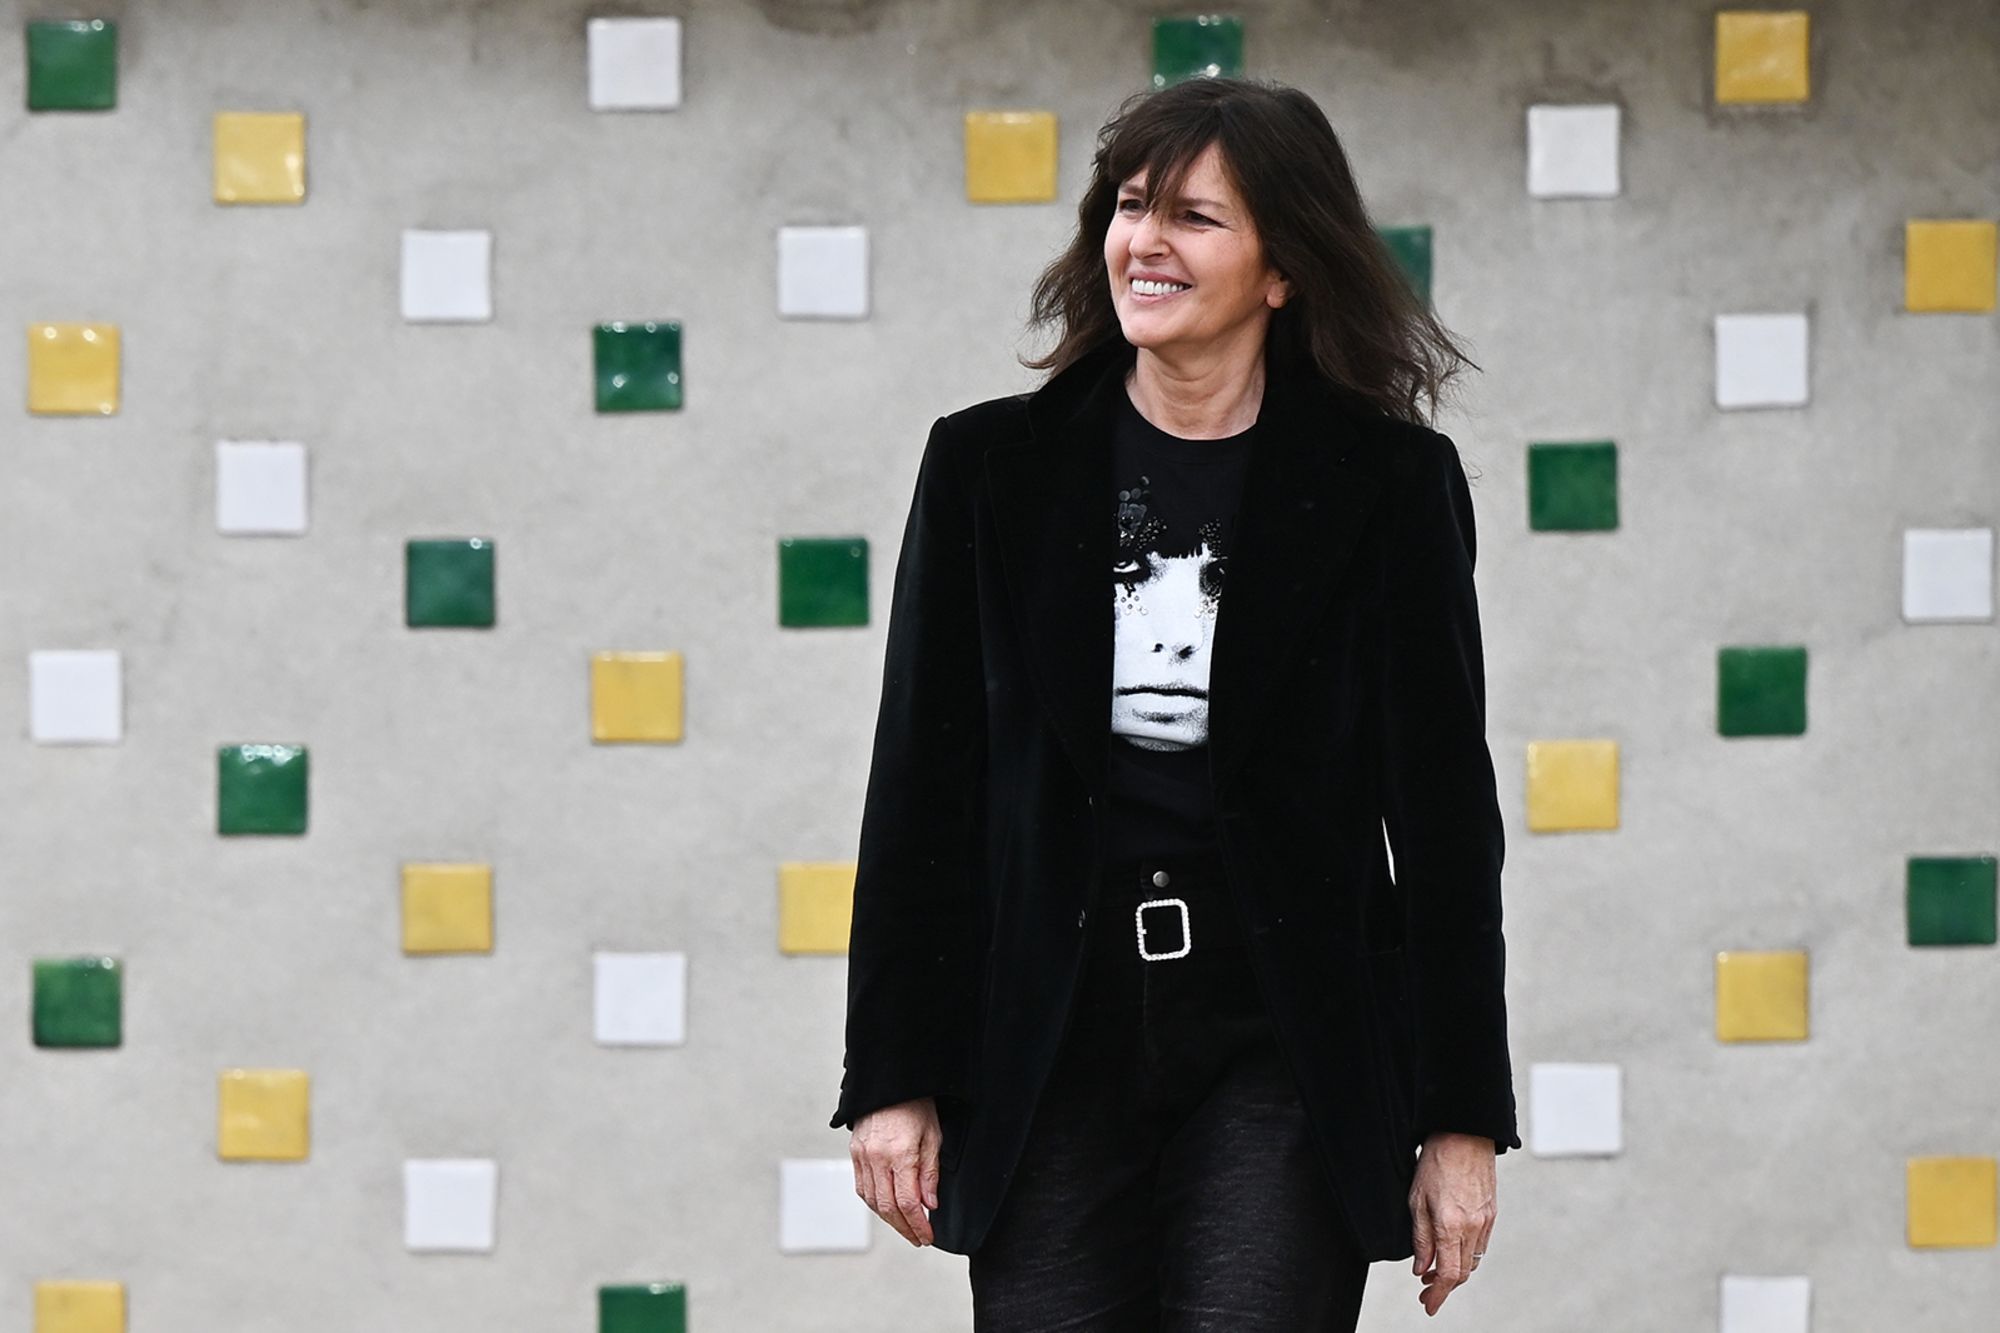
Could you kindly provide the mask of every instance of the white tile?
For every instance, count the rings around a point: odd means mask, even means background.
[[[592,18],[587,21],[589,80],[589,106],[594,110],[664,110],[678,107],[681,100],[681,21],[675,17],[655,18]]]
[[[1612,1064],[1536,1063],[1530,1069],[1531,1153],[1542,1156],[1600,1156],[1622,1152],[1621,1066]]]
[[[407,230],[402,231],[401,286],[401,314],[409,322],[479,322],[493,319],[491,284],[492,232],[483,230]]]
[[[1808,400],[1808,321],[1804,313],[1750,313],[1717,315],[1715,319],[1715,397],[1718,408],[1804,405]]]
[[[778,282],[778,312],[781,317],[853,319],[867,318],[869,291],[869,250],[867,229],[860,226],[789,226],[779,229]]]
[[[1911,529],[1904,531],[1903,616],[1909,622],[1987,621],[1993,619],[1993,530],[1989,528],[1966,529]]]
[[[685,1042],[686,980],[686,954],[677,952],[640,953],[598,952],[595,956],[595,1030],[598,1043],[617,1045],[679,1045]]]
[[[1527,183],[1530,196],[1545,198],[1574,197],[1616,197],[1620,192],[1620,107],[1615,104],[1590,105],[1533,105],[1527,111],[1528,167]]]
[[[1719,1333],[1809,1333],[1810,1279],[1805,1276],[1759,1277],[1724,1275],[1721,1280]]]
[[[860,1252],[869,1249],[874,1215],[856,1192],[852,1160],[842,1159],[786,1159],[781,1162],[780,1251],[786,1253]]]
[[[293,535],[305,533],[308,523],[307,451],[300,442],[219,441],[216,446],[216,517],[218,532],[228,535],[265,534]]]
[[[406,1248],[413,1251],[484,1252],[494,1250],[497,1207],[497,1162],[491,1159],[411,1159],[404,1162]]]
[[[30,739],[39,743],[115,743],[122,740],[122,665],[120,653],[114,650],[38,650],[29,652]]]

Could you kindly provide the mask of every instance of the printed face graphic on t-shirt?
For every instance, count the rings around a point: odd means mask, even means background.
[[[1149,750],[1181,750],[1206,743],[1208,736],[1208,684],[1213,632],[1226,563],[1218,524],[1212,522],[1184,533],[1174,531],[1154,509],[1147,476],[1140,476],[1136,484],[1118,491],[1118,548],[1114,570],[1115,645],[1112,732],[1131,744]]]

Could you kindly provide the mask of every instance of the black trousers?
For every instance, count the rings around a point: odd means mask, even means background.
[[[1326,1181],[1292,1077],[1263,1004],[1219,858],[1184,854],[1107,866],[1073,1020],[993,1228],[969,1258],[975,1333],[1353,1333],[1368,1269]]]

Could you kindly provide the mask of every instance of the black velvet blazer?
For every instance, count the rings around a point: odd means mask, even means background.
[[[1238,530],[1210,647],[1209,746],[1220,842],[1260,985],[1307,1107],[1329,1181],[1367,1254],[1379,1260],[1413,1255],[1408,1190],[1417,1146],[1432,1131],[1474,1132],[1519,1149],[1503,996],[1502,823],[1485,731],[1484,668],[1474,582],[1474,512],[1455,446],[1446,435],[1396,420],[1318,375],[1270,371],[1247,470]],[[971,1254],[1000,1206],[1067,1024],[1098,876],[1112,698],[1116,529],[1110,431],[1135,350],[1116,335],[1032,394],[993,399],[938,419],[923,452],[893,585],[880,707],[860,829],[848,972],[845,1071],[833,1127],[904,1099],[937,1096],[943,1133],[935,1245]]]

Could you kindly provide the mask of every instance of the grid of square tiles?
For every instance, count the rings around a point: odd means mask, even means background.
[[[1808,13],[1725,11],[1715,15],[1713,103],[1760,115],[1804,105],[1811,95]],[[1798,311],[1725,311],[1714,315],[1716,409],[1796,408],[1809,402],[1808,315]],[[219,109],[212,118],[212,196],[218,205],[305,205],[308,124],[301,111]],[[587,105],[600,112],[668,112],[681,106],[682,24],[675,18],[587,19]],[[1608,104],[1527,107],[1527,193],[1532,199],[1617,199],[1622,191],[1619,106]],[[95,647],[30,653],[29,739],[45,745],[123,742],[123,654]],[[227,537],[306,534],[308,449],[302,441],[222,440],[215,444],[216,532]],[[964,200],[975,205],[1056,200],[1058,120],[1044,109],[971,109],[964,114]],[[120,331],[116,323],[73,318],[29,326],[27,411],[36,415],[107,416],[120,412]],[[686,1042],[686,954],[637,950],[595,954],[594,1034],[599,1044],[673,1046]],[[491,231],[406,229],[401,238],[400,316],[411,324],[494,321]],[[870,317],[868,229],[847,225],[778,228],[777,317],[858,321]],[[495,1249],[499,1164],[482,1158],[411,1159],[405,1163],[405,1245],[412,1253]],[[1990,219],[1913,218],[1904,225],[1905,308],[1912,313],[1989,313],[1994,309],[1995,225]],[[1730,950],[1715,954],[1715,1034],[1721,1042],[1800,1041],[1807,1037],[1807,961],[1803,949]],[[217,1151],[220,1161],[299,1161],[309,1155],[309,1079],[304,1070],[225,1068],[217,1079]],[[672,743],[682,738],[681,659],[677,651],[597,651],[588,660],[592,743]],[[301,835],[307,830],[309,749],[300,742],[220,744],[216,772],[217,835]],[[1623,1151],[1619,1065],[1540,1062],[1530,1066],[1531,1151],[1546,1156],[1611,1156]],[[405,955],[493,952],[494,867],[480,863],[410,861],[400,867]],[[1590,737],[1533,742],[1527,749],[1527,824],[1534,833],[1618,828],[1618,741]],[[495,540],[427,535],[406,541],[405,624],[412,629],[491,628],[497,621]],[[1794,737],[1805,732],[1806,646],[1797,644],[1729,644],[1717,647],[1717,734],[1728,737]],[[28,112],[103,112],[117,109],[117,27],[113,21],[30,21],[26,34]],[[1991,622],[1992,529],[1935,529],[1904,533],[1903,606],[1908,623]],[[1596,439],[1528,444],[1529,527],[1536,532],[1615,533],[1619,526],[1617,443]],[[684,406],[679,321],[607,318],[590,330],[596,412],[671,412]],[[33,958],[33,1043],[46,1051],[122,1044],[123,968],[115,956]],[[866,626],[868,619],[866,538],[785,537],[777,548],[778,627]],[[1908,944],[1926,947],[1994,944],[1995,861],[1991,855],[1911,855],[1906,868]],[[1994,1244],[1994,1159],[1977,1155],[1908,1161],[1908,1244],[1919,1248]],[[781,1162],[781,1249],[787,1253],[865,1249],[871,1236],[842,1159]],[[841,954],[851,906],[852,863],[795,863],[779,867],[779,949],[786,954]],[[1244,71],[1244,21],[1228,15],[1155,19],[1152,83]],[[1726,1333],[1792,1333],[1807,1326],[1809,1278],[1724,1275],[1718,1320]],[[95,1333],[124,1327],[126,1293],[118,1281],[50,1279],[36,1288],[37,1333]],[[685,1287],[656,1283],[599,1289],[600,1329],[685,1328]],[[1430,300],[1431,229],[1418,224],[1380,229],[1417,291]]]

